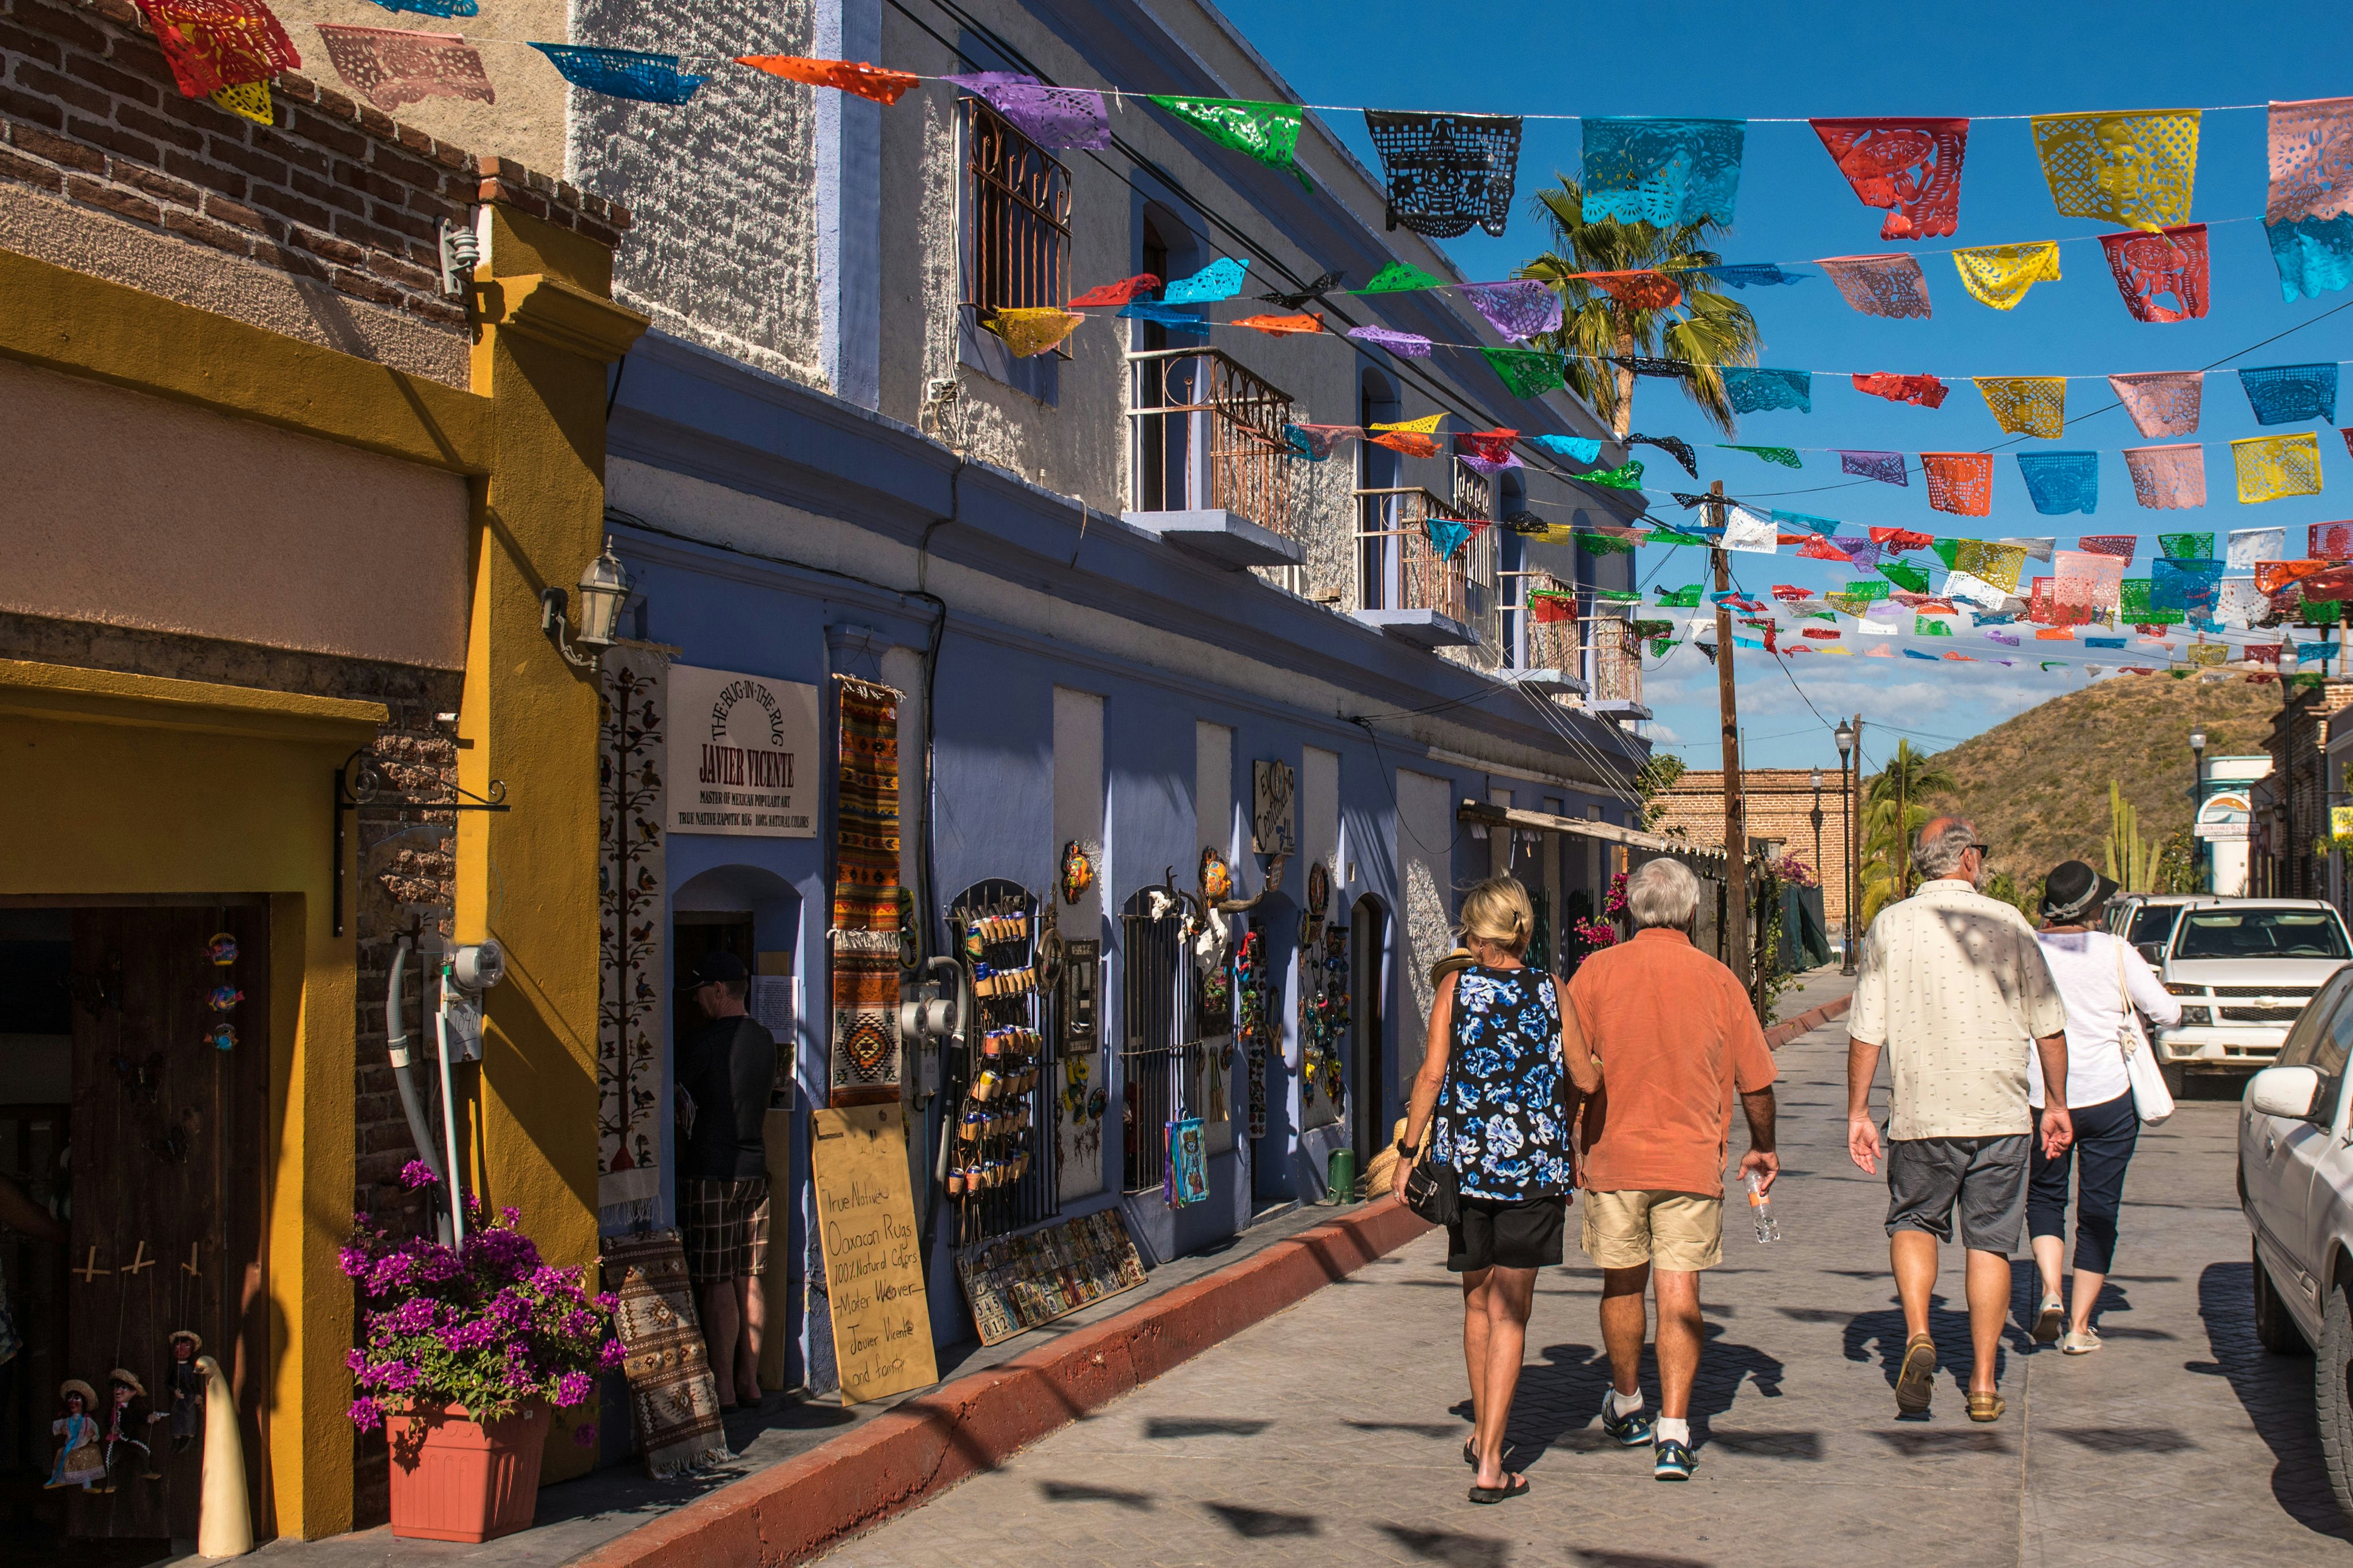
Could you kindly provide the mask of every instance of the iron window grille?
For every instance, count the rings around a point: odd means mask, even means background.
[[[978,319],[997,309],[1062,307],[1069,299],[1071,192],[1069,170],[1007,121],[979,98],[964,98],[967,228],[963,275],[964,303]],[[1053,351],[1063,360],[1071,357],[1066,348]]]
[[[1200,1116],[1207,1058],[1199,1030],[1196,991],[1180,917],[1174,912],[1156,918],[1147,912],[1140,892],[1122,918],[1122,1005],[1123,1188],[1129,1193],[1163,1188],[1167,1175],[1166,1127],[1174,1120]]]

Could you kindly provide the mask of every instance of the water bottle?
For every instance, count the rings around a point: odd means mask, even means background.
[[[1761,1244],[1778,1241],[1781,1237],[1778,1222],[1774,1217],[1770,1199],[1759,1173],[1751,1173],[1746,1179],[1747,1194],[1757,1241]]]

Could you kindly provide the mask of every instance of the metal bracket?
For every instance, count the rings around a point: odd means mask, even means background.
[[[344,898],[348,849],[346,816],[362,807],[394,814],[480,811],[509,812],[504,781],[494,779],[489,782],[487,795],[478,795],[453,784],[450,797],[443,800],[417,800],[388,793],[389,787],[367,746],[356,749],[332,772],[332,934],[340,938],[345,931]]]

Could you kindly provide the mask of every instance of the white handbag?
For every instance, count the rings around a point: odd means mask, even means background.
[[[2159,1125],[2173,1114],[2177,1106],[2152,1051],[2142,1039],[2127,984],[2124,963],[2125,945],[2121,939],[2113,939],[2116,943],[2121,1022],[2118,1044],[2125,1060],[2137,1115],[2143,1125]]]

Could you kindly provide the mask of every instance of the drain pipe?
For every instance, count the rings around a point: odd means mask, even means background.
[[[447,1182],[446,1173],[427,1124],[426,1113],[412,1076],[411,1036],[405,1026],[403,1008],[405,971],[412,945],[412,938],[405,933],[396,938],[387,988],[386,1005],[388,1053],[407,1127],[422,1160],[438,1181]],[[445,1244],[449,1238],[446,1222],[437,1215],[436,1225]]]
[[[461,1245],[464,1239],[463,1202],[454,1177],[458,1158],[458,1145],[448,1026],[448,1005],[452,985],[448,957],[445,952],[439,966],[439,990],[434,1016],[443,1124],[450,1173],[445,1177],[450,1226],[449,1246]]]

